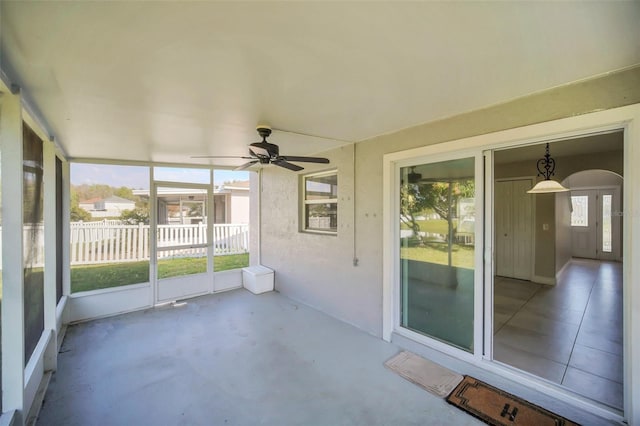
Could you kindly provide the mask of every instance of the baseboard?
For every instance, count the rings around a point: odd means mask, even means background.
[[[67,326],[65,323],[60,329],[57,336],[57,348],[58,352],[60,351],[65,337],[66,336]]]
[[[550,285],[556,285],[557,281],[555,277],[547,277],[543,276],[533,275],[532,280],[532,282],[541,284]]]
[[[562,267],[558,272],[557,270],[555,277],[557,283],[559,280],[559,279],[566,269],[570,264],[571,263],[571,259],[569,259]]]
[[[50,381],[52,374],[51,370],[44,373],[35,396],[27,417],[25,422],[25,426],[35,426],[37,422],[38,416],[44,401],[44,397]]]

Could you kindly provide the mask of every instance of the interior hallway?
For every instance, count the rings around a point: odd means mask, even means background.
[[[58,370],[52,377],[37,424],[42,425],[254,425],[475,425],[481,422],[385,368],[383,363],[398,352],[400,348],[274,292],[256,296],[242,289],[230,292],[191,299],[175,306],[168,306],[75,325],[68,328],[58,361]]]
[[[557,286],[547,286],[524,281],[500,277],[495,277],[494,292],[494,359],[565,386],[575,392],[620,410],[623,404],[623,328],[622,263],[604,262],[581,259],[574,259],[561,275]]]

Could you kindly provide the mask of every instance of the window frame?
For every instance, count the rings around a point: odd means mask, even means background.
[[[336,175],[336,186],[339,192],[338,169],[333,169],[301,175],[301,181],[300,179],[301,191],[300,214],[300,232],[307,233],[329,235],[336,236],[338,232],[337,219],[338,212],[339,198],[336,191],[336,197],[334,198],[314,200],[307,200],[307,196],[306,183],[309,178],[329,176]],[[307,206],[316,204],[336,204],[336,230],[325,230],[310,228],[307,225]]]

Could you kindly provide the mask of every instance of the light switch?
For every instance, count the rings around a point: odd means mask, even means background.
[[[548,231],[549,229],[549,224],[546,223],[542,225],[543,231]]]

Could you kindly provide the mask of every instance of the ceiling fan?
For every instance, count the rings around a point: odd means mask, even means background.
[[[415,166],[411,166],[410,169],[409,173],[407,175],[407,179],[409,184],[415,184],[420,183],[423,175],[415,171]],[[401,184],[404,184],[404,179],[401,178]]]
[[[284,156],[279,154],[279,146],[266,141],[267,137],[269,137],[272,131],[270,127],[265,125],[258,125],[256,129],[263,141],[252,143],[249,146],[249,156],[193,156],[190,158],[235,158],[251,160],[233,170],[244,170],[256,164],[272,164],[294,171],[299,171],[305,169],[302,167],[290,162],[303,162],[329,164],[328,158],[297,156]]]

